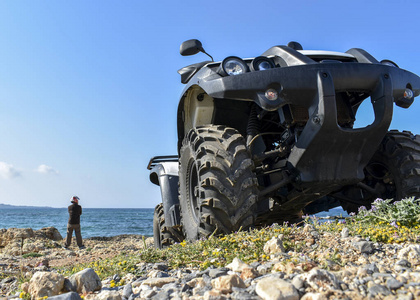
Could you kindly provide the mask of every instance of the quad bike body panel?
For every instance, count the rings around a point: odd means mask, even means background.
[[[184,226],[184,233],[189,240],[210,234],[212,230],[225,233],[239,228],[298,219],[307,206],[309,211],[324,210],[341,204],[350,211],[363,204],[368,205],[374,198],[389,195],[397,197],[420,194],[420,188],[410,189],[406,185],[420,185],[420,138],[410,133],[388,133],[392,118],[394,104],[407,109],[420,93],[420,77],[387,60],[379,61],[363,49],[353,48],[344,53],[327,51],[306,51],[295,41],[286,46],[274,46],[258,57],[246,59],[231,56],[220,62],[206,61],[188,66],[178,71],[185,86],[179,102],[177,123],[178,133],[178,156],[171,158],[179,162],[179,174],[174,163],[169,167],[168,162],[157,162],[152,168],[151,181],[161,186],[164,211],[167,224]],[[374,113],[374,121],[364,128],[353,128],[357,113],[362,101],[371,101]],[[200,52],[207,54],[198,40],[189,40],[181,46],[181,55],[191,55]],[[398,158],[390,165],[382,159],[393,156],[385,144],[400,149]],[[400,169],[404,176],[398,175],[398,159],[411,161],[412,165]],[[237,157],[253,164],[239,167]],[[235,175],[239,171],[242,177],[237,184]],[[242,203],[237,207],[239,189]],[[173,213],[179,207],[179,218]],[[415,168],[414,174],[406,169]]]
[[[150,161],[147,168],[150,170],[150,181],[160,187],[163,206],[164,218],[167,226],[175,226],[180,224],[179,204],[178,195],[178,167],[177,156],[162,156],[158,157],[153,157]]]

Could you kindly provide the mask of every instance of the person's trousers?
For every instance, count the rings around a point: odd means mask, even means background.
[[[67,233],[66,242],[65,246],[68,247],[71,245],[73,231],[74,229],[75,233],[77,244],[79,247],[83,246],[81,233],[80,224],[68,224],[67,227]]]

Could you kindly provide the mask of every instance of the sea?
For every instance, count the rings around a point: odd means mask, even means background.
[[[125,234],[135,234],[147,236],[153,236],[153,216],[154,210],[150,208],[83,208],[81,219],[81,230],[83,238],[115,236]],[[53,227],[57,228],[61,235],[65,238],[68,219],[69,217],[67,208],[31,207],[14,207],[12,208],[4,208],[0,209],[0,228],[30,228],[37,230],[46,227]]]
[[[81,218],[81,229],[83,238],[98,237],[107,237],[128,234],[132,234],[143,235],[147,237],[153,236],[153,216],[154,210],[150,208],[83,208],[83,212]],[[46,227],[53,227],[57,228],[61,235],[65,238],[68,218],[68,213],[67,208],[29,207],[14,207],[8,208],[0,208],[0,228],[30,228],[37,230]],[[345,217],[349,215],[340,207],[336,207],[327,212],[322,212],[315,215],[320,218],[339,216]]]

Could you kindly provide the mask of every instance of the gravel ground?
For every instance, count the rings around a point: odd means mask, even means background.
[[[203,271],[193,268],[170,269],[165,261],[155,264],[143,262],[139,263],[143,276],[126,275],[121,278],[117,273],[114,277],[103,280],[101,291],[85,295],[85,299],[100,299],[99,295],[105,293],[119,294],[122,299],[305,299],[420,299],[420,244],[392,244],[374,243],[356,236],[349,236],[349,232],[345,229],[340,233],[320,233],[308,224],[289,237],[293,243],[300,244],[299,251],[281,252],[281,236],[269,242],[280,245],[280,249],[266,247],[269,260],[247,264],[237,260],[222,268],[210,268]],[[73,245],[70,250],[58,248],[46,249],[40,252],[44,256],[36,258],[25,258],[0,253],[0,269],[4,276],[0,284],[0,297],[12,297],[18,287],[17,276],[22,273],[29,275],[42,270],[49,270],[54,267],[69,266],[83,262],[92,262],[117,255],[122,252],[129,253],[137,253],[145,246],[140,236],[127,235],[110,238],[93,238],[84,240],[86,249],[80,250]],[[146,242],[147,247],[152,247],[152,239],[148,238]],[[114,286],[123,278],[124,285]]]

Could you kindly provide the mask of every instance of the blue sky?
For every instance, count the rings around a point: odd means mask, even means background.
[[[239,1],[33,1],[7,0],[0,3],[0,203],[24,205],[68,206],[71,195],[79,195],[83,207],[153,207],[161,201],[158,187],[151,184],[146,166],[151,156],[176,153],[176,110],[183,87],[176,71],[183,66],[208,59],[204,54],[188,57],[179,56],[179,46],[184,40],[195,38],[201,40],[205,49],[217,60],[233,55],[244,57],[258,56],[272,46],[286,44],[292,40],[299,41],[306,50],[318,49],[344,52],[353,47],[363,48],[379,60],[391,59],[405,69],[420,75],[419,40],[419,21],[414,17],[420,9],[418,1]],[[420,105],[418,100],[407,110],[396,107],[392,128],[420,133],[418,118]],[[369,117],[367,113],[359,121],[368,123]]]

